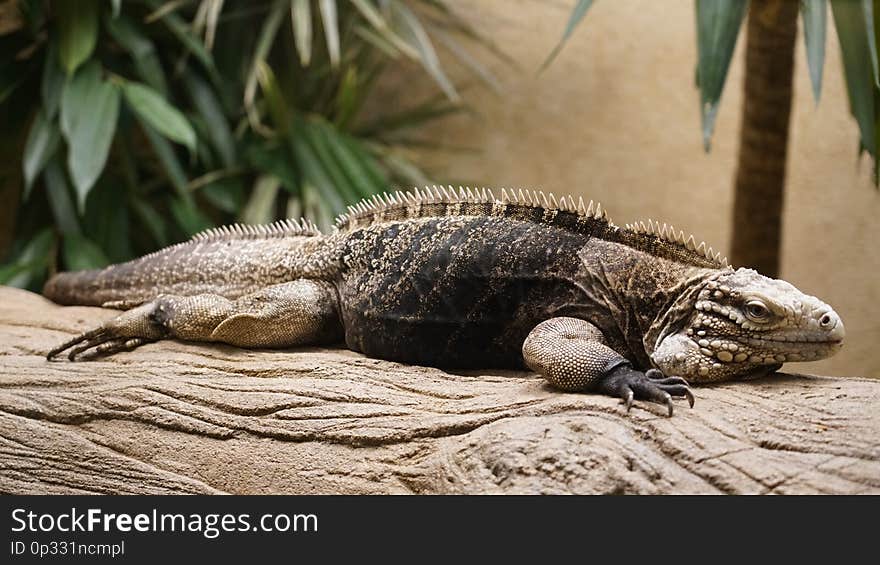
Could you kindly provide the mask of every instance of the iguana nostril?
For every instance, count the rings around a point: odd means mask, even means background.
[[[843,323],[840,317],[833,311],[828,311],[821,316],[818,320],[820,329],[826,332],[826,337],[830,339],[842,341],[845,335],[845,331]]]

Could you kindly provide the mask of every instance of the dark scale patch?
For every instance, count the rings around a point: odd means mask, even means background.
[[[605,308],[591,308],[589,312],[595,325],[600,328],[610,346],[643,369],[651,368],[649,357],[655,344],[645,343],[645,336],[661,312],[666,312],[683,290],[688,281],[698,276],[716,271],[653,256],[646,252],[594,237],[581,253],[582,264],[580,273],[576,277],[581,285],[587,304],[606,304]],[[566,315],[584,318],[574,307]]]
[[[446,217],[397,223],[396,237],[388,237],[389,224],[367,227],[345,253],[349,260],[339,288],[347,345],[368,355],[417,364],[452,367],[522,367],[521,346],[526,334],[536,325],[577,299],[578,291],[571,278],[580,265],[577,253],[589,237],[535,223],[488,217]]]

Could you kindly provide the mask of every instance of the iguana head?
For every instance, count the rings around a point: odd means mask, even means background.
[[[664,373],[689,377],[697,382],[761,376],[777,369],[784,362],[817,360],[831,356],[841,348],[845,334],[843,321],[831,307],[815,297],[807,295],[785,281],[765,277],[750,269],[741,268],[737,270],[726,270],[706,278],[687,293],[688,298],[678,305],[683,309],[675,330],[667,334],[652,355],[652,360]]]

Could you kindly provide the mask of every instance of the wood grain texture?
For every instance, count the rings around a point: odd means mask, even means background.
[[[249,351],[223,346],[161,342],[97,362],[46,362],[44,351],[71,335],[115,314],[111,311],[82,307],[59,307],[33,293],[0,287],[0,493],[880,493],[880,380],[777,375],[763,380],[696,389],[697,403],[692,411],[681,401],[672,419],[664,417],[664,407],[639,403],[628,416],[614,398],[555,392],[533,373],[487,371],[456,374],[371,359],[342,349],[304,349],[292,351]]]

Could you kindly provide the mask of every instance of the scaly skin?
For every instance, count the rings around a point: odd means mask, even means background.
[[[362,202],[338,222],[339,230],[323,236],[312,226],[293,223],[216,230],[149,256],[99,271],[58,275],[47,283],[45,295],[63,304],[107,304],[133,310],[52,350],[50,358],[66,350],[71,360],[112,353],[164,338],[223,342],[244,347],[286,347],[308,343],[329,343],[343,335],[348,347],[374,357],[438,367],[529,367],[541,374],[553,385],[564,390],[597,392],[621,397],[629,410],[634,397],[667,404],[671,416],[674,395],[694,402],[686,381],[701,383],[766,375],[785,362],[825,358],[840,348],[844,334],[842,321],[829,306],[782,281],[769,279],[747,269],[733,270],[715,253],[672,229],[652,222],[619,229],[597,208],[537,193],[503,193],[499,200],[486,191],[476,193],[435,189]]]

